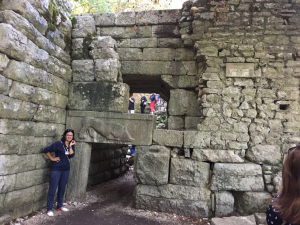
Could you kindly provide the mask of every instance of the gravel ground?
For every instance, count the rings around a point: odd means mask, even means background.
[[[53,211],[55,215],[54,217],[50,217],[45,214],[45,209],[34,213],[27,217],[18,219],[9,223],[13,225],[92,225],[110,224],[117,225],[143,225],[170,224],[174,225],[189,224],[210,225],[210,219],[183,217],[179,215],[167,213],[155,212],[147,210],[141,210],[133,208],[133,191],[136,184],[133,178],[133,167],[122,177],[94,186],[88,190],[86,202],[68,202],[66,207],[71,210],[69,212]]]

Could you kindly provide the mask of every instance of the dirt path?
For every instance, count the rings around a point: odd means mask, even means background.
[[[133,206],[133,191],[136,184],[133,178],[133,173],[131,169],[123,176],[117,179],[109,181],[93,187],[87,193],[87,198],[85,202],[77,203],[79,202],[73,202],[66,207],[71,210],[68,212],[59,212],[54,210],[55,217],[48,217],[44,212],[39,212],[23,220],[15,221],[10,224],[31,225],[103,225],[109,224],[118,225],[142,225],[171,224],[175,225],[184,224],[195,224],[208,225],[210,221],[206,221],[200,218],[187,218],[173,214],[153,212],[152,211],[135,209]]]

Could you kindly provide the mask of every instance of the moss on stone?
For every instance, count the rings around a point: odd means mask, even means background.
[[[75,27],[73,26],[77,24],[77,19],[74,17],[70,17],[71,23],[72,21],[72,26]]]
[[[64,41],[66,45],[64,49],[66,52],[70,52],[72,47],[72,39],[66,35],[64,35]]]
[[[47,20],[48,24],[48,28],[47,32],[50,31],[55,31],[57,27],[56,25],[57,19],[58,15],[59,17],[60,12],[59,10],[53,1],[54,0],[50,0],[49,5],[47,12],[43,14],[43,17]]]

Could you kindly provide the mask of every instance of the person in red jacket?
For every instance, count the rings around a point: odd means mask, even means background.
[[[150,97],[151,102],[150,105],[151,114],[153,115],[155,110],[154,111],[154,107],[157,101],[157,97],[156,93],[153,93]]]

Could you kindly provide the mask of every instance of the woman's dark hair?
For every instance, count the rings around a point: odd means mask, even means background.
[[[72,132],[73,133],[73,137],[72,140],[74,140],[74,130],[70,129],[66,129],[68,130],[65,130],[62,136],[61,141],[64,142],[66,141],[66,135],[68,132]]]
[[[282,219],[290,223],[295,224],[300,224],[300,177],[300,146],[298,143],[297,146],[293,148],[289,149],[289,150],[284,163],[282,173],[282,188],[279,194],[279,197],[274,199],[271,204],[275,207],[276,211]]]

